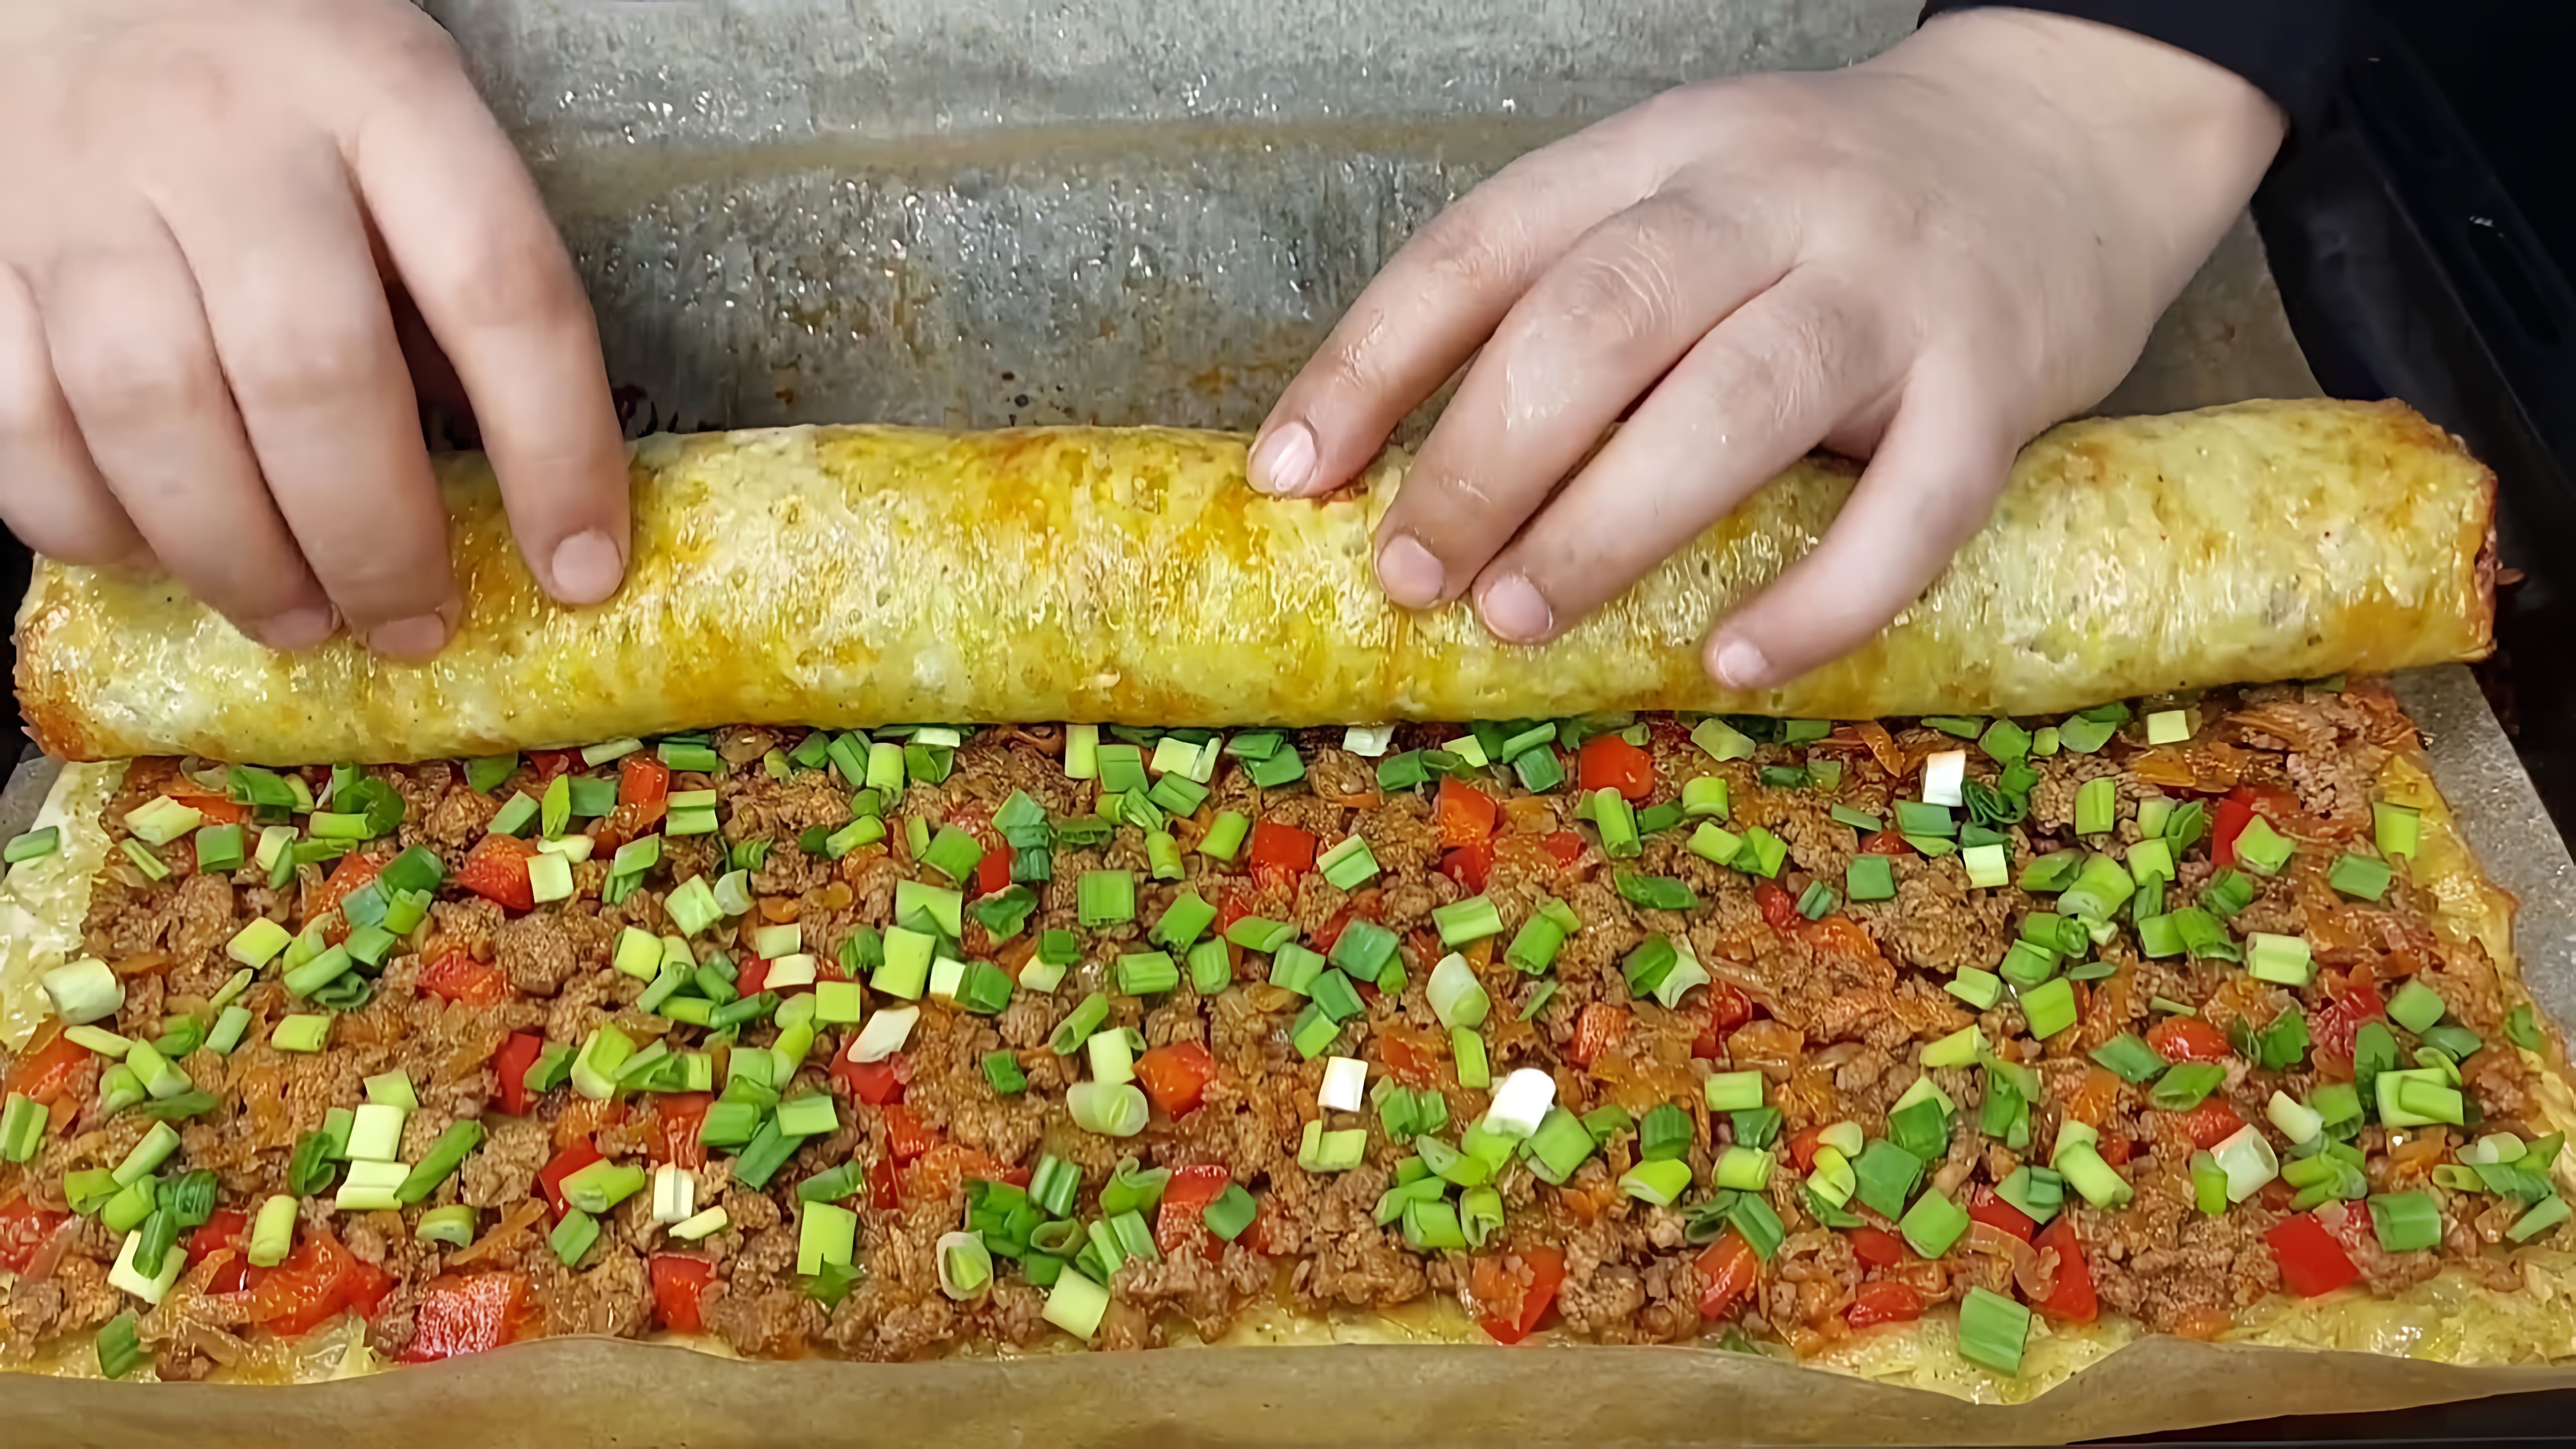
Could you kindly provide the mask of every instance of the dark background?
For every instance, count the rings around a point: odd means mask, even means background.
[[[2563,831],[2576,830],[2576,557],[2576,293],[2560,260],[2576,261],[2576,76],[2576,7],[2561,0],[2452,0],[2355,4],[2367,19],[2334,124],[2283,156],[2255,207],[2292,322],[2325,390],[2338,396],[2404,398],[2462,436],[2500,475],[2504,562],[2525,577],[2500,591],[2499,654],[2481,676]],[[2166,1442],[2450,1443],[2576,1441],[2576,1391],[2497,1398],[2403,1413],[2272,1420],[2155,1437]],[[22,596],[28,560],[15,541],[0,535],[0,600]]]

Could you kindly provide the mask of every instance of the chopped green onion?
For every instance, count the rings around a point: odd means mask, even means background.
[[[2004,982],[1996,974],[1973,967],[1962,967],[1944,989],[1980,1011],[1991,1010],[2001,998]]]
[[[1502,924],[1498,910],[1487,896],[1478,896],[1434,908],[1432,916],[1444,945],[1454,949],[1502,932]]]
[[[2141,1085],[2165,1070],[2166,1062],[2135,1033],[2123,1033],[2095,1049],[2090,1055],[2093,1061],[2132,1085]]]
[[[2383,857],[2403,856],[2412,859],[2419,849],[2421,811],[2416,808],[2383,801],[2374,804],[2375,843]]]
[[[2074,829],[2078,835],[2095,835],[2109,833],[2116,823],[2117,785],[2115,777],[2101,776],[2085,781],[2078,789],[2075,807]]]
[[[2061,977],[2020,992],[2019,997],[2026,1023],[2035,1038],[2044,1040],[2077,1024],[2078,1013],[2074,1002],[2072,984]]]
[[[2420,1190],[2375,1194],[2367,1200],[2374,1230],[2381,1250],[2392,1253],[2418,1251],[2439,1246],[2443,1226],[2438,1206],[2431,1192]]]

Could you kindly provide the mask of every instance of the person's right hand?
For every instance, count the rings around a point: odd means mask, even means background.
[[[591,312],[562,244],[517,156],[470,86],[447,35],[405,0],[0,0],[0,517],[31,548],[71,563],[162,568],[256,639],[285,650],[318,644],[343,626],[381,654],[417,658],[437,652],[456,627],[460,604],[390,287],[405,292],[470,398],[530,570],[566,603],[598,602],[619,586],[629,542],[625,458]]]

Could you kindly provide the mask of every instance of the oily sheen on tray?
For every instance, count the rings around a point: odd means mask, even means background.
[[[1730,693],[1703,676],[1698,649],[1713,621],[1813,546],[1851,489],[1855,466],[1821,456],[1799,464],[1624,596],[1552,644],[1499,644],[1461,607],[1413,615],[1387,602],[1373,578],[1368,539],[1408,466],[1393,452],[1326,502],[1273,500],[1248,488],[1241,436],[1162,429],[1049,428],[965,434],[882,427],[803,428],[644,440],[635,447],[635,563],[623,592],[598,608],[564,609],[541,596],[520,560],[483,458],[443,462],[466,613],[454,643],[428,665],[393,664],[343,641],[288,656],[258,646],[167,582],[42,563],[19,616],[20,700],[48,752],[83,761],[160,753],[271,763],[427,760],[735,724],[858,727],[907,722],[1110,721],[1172,728],[1521,718],[1666,708],[1840,718],[1948,712],[2043,712],[2161,691],[2468,660],[2491,647],[2493,475],[2404,405],[2313,400],[2064,424],[2025,448],[1992,518],[1908,613],[1856,654],[1769,693]]]

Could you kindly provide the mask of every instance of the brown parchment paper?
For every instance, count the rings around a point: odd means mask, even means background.
[[[458,36],[479,84],[535,168],[597,303],[613,375],[636,388],[637,429],[869,420],[964,426],[1064,421],[1248,428],[1376,267],[1423,220],[1512,157],[1668,86],[1716,74],[1841,64],[1890,45],[1913,25],[1918,0],[1188,0],[422,0]],[[670,1346],[580,1339],[527,1344],[470,1360],[291,1388],[130,1384],[0,1373],[0,1447],[187,1443],[194,1449],[837,1444],[1290,1445],[2056,1442],[2284,1414],[2367,1411],[2576,1384],[2570,1367],[2457,1368],[2398,1356],[2218,1346],[2149,1337],[2115,1351],[2030,1403],[1988,1406],[1714,1349],[1388,1345],[1198,1349],[896,1365],[738,1362]],[[2467,672],[2454,666],[2401,681],[2404,701],[2430,734],[2435,775],[2489,874],[2519,897],[2523,972],[2547,1015],[2576,1022],[2576,870]],[[2240,222],[2163,322],[2106,412],[2146,412],[2313,391],[2250,225]],[[52,772],[37,762],[0,794],[0,833],[25,828]],[[2392,1342],[2430,1344],[2439,1328],[2424,1308]]]

